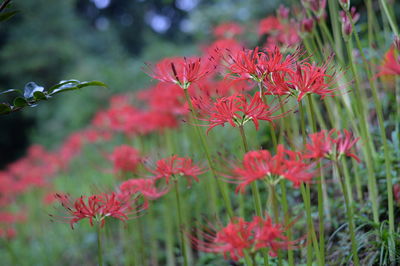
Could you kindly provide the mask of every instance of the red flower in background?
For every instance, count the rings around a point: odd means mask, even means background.
[[[259,23],[258,28],[258,32],[259,36],[270,33],[273,31],[282,29],[282,26],[279,20],[279,19],[274,16],[270,16],[266,18],[261,20]]]
[[[166,158],[160,160],[156,162],[156,169],[152,170],[148,170],[153,173],[155,179],[165,179],[166,183],[169,184],[170,179],[174,177],[174,178],[178,178],[178,176],[182,176],[186,177],[189,185],[191,185],[191,179],[193,179],[197,182],[199,182],[198,175],[203,174],[205,170],[194,164],[191,158],[185,158],[176,156],[178,155],[173,155],[173,156]]]
[[[181,88],[186,89],[190,86],[191,83],[198,81],[202,79],[211,73],[216,67],[211,61],[205,62],[200,58],[185,58],[177,57],[175,58],[167,58],[160,61],[155,66],[149,74],[153,78],[163,82],[173,83],[179,85]]]
[[[246,251],[253,254],[262,248],[269,248],[270,256],[275,256],[279,250],[286,249],[292,249],[297,247],[296,244],[301,240],[291,241],[284,235],[285,228],[280,224],[273,224],[270,216],[264,219],[256,215],[251,222],[247,222],[242,218],[238,217],[234,217],[228,225],[220,229],[212,227],[199,229],[194,231],[199,237],[188,235],[194,247],[200,251],[214,253],[223,253],[226,260],[229,255],[235,262],[241,258],[244,257]]]
[[[310,142],[306,144],[305,158],[310,158],[317,159],[328,158],[337,160],[343,155],[354,158],[357,162],[361,162],[360,158],[353,153],[352,150],[355,144],[358,142],[359,138],[354,138],[350,132],[345,129],[344,128],[343,133],[335,129],[333,129],[328,132],[324,130],[310,135]],[[335,133],[338,137],[334,138]]]
[[[256,249],[267,248],[270,256],[275,257],[278,251],[284,249],[293,249],[300,240],[293,241],[289,241],[287,236],[284,235],[286,229],[280,224],[274,224],[271,217],[268,216],[264,219],[258,216],[254,216],[253,220],[249,226],[254,236],[255,247]]]
[[[259,120],[267,121],[270,122],[283,116],[284,114],[273,116],[273,114],[279,110],[280,106],[271,107],[263,102],[258,93],[255,93],[253,97],[245,94],[237,93],[231,96],[219,98],[213,103],[211,99],[203,98],[194,98],[193,100],[194,104],[198,109],[203,118],[200,119],[209,122],[207,133],[213,128],[217,126],[224,126],[225,123],[229,123],[233,127],[242,126],[249,121],[253,122],[257,130],[259,126]]]
[[[236,35],[240,35],[243,31],[243,27],[238,24],[233,22],[228,22],[221,24],[214,28],[213,32],[215,37],[218,38],[232,38],[236,36]]]
[[[123,145],[116,147],[113,152],[109,157],[109,159],[113,162],[114,166],[114,170],[117,171],[134,172],[136,171],[137,167],[141,161],[141,157],[140,156],[139,151],[130,146],[126,145]]]
[[[238,184],[236,192],[244,192],[248,185],[258,180],[265,180],[274,186],[282,178],[292,181],[295,187],[297,187],[304,182],[310,182],[315,175],[314,164],[305,161],[302,154],[300,153],[287,150],[282,145],[278,145],[276,155],[272,156],[270,152],[266,150],[252,151],[246,153],[240,166],[235,166],[232,170],[232,174],[226,177]]]
[[[198,229],[197,233],[202,235],[198,238],[193,236],[189,236],[194,247],[198,250],[203,252],[218,253],[223,253],[226,260],[229,255],[233,260],[237,261],[240,258],[244,257],[244,252],[252,247],[254,241],[248,222],[244,221],[244,219],[236,217],[225,227],[219,230],[215,229],[202,231]]]
[[[143,178],[140,178],[136,179],[130,179],[122,183],[119,187],[118,197],[120,198],[129,197],[132,195],[139,193],[143,195],[145,199],[154,200],[164,195],[168,192],[168,187],[167,187],[163,189],[158,189],[156,186],[156,181],[155,179]]]
[[[68,195],[56,194],[58,200],[70,216],[64,217],[60,217],[62,218],[70,223],[72,230],[75,224],[81,220],[88,219],[91,226],[94,226],[94,222],[98,222],[102,228],[104,226],[107,217],[113,217],[124,222],[128,220],[130,215],[134,209],[132,205],[133,202],[129,199],[128,201],[121,201],[117,199],[116,193],[108,194],[103,193],[86,197],[87,196],[82,196],[72,201]],[[140,209],[140,210],[134,212],[136,213],[144,209]]]
[[[398,55],[396,59],[395,54],[395,48],[391,47],[387,52],[384,57],[383,64],[380,66],[378,76],[393,75],[400,75],[400,55]]]

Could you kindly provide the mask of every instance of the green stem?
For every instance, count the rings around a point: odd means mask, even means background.
[[[323,186],[322,169],[320,163],[318,163],[319,173],[320,178],[317,181],[318,204],[319,226],[319,242],[320,246],[319,247],[321,259],[324,264],[325,264],[325,241],[324,234],[325,230],[324,211],[324,207]],[[311,122],[313,133],[317,133],[317,127],[315,117],[315,112],[313,100],[311,94],[307,95],[310,113],[311,121]]]
[[[174,245],[173,226],[171,216],[170,209],[172,206],[172,198],[168,197],[168,194],[167,196],[168,198],[164,201],[167,206],[164,205],[164,209],[165,213],[164,214],[165,224],[166,242],[167,260],[167,264],[168,266],[172,266],[176,265],[174,253]]]
[[[179,185],[177,181],[175,179],[174,184],[176,200],[178,215],[178,229],[180,236],[181,247],[182,253],[184,260],[184,266],[188,266],[188,260],[185,242],[184,239],[184,235],[183,230],[184,226],[182,216],[182,211],[180,199],[179,190]]]
[[[101,235],[101,231],[102,233],[101,228],[102,230],[100,223],[99,223],[97,227],[97,241],[98,251],[97,249],[98,253],[98,260],[99,266],[103,266],[102,248]]]
[[[362,98],[361,93],[360,83],[358,73],[355,65],[353,61],[352,48],[351,37],[346,43],[347,48],[350,67],[355,80],[355,86],[357,94],[355,98],[355,102],[358,108],[357,109],[360,119],[361,119],[360,124],[361,137],[366,145],[363,145],[363,152],[366,158],[367,169],[368,177],[368,181],[369,197],[372,205],[373,217],[375,223],[379,223],[378,201],[377,190],[376,191],[377,186],[372,155],[373,151],[372,144],[368,128],[367,127],[367,122],[365,118],[365,113],[362,101],[359,100]]]
[[[362,48],[358,33],[355,29],[353,33],[355,37],[358,49],[360,52],[365,69],[366,69],[368,80],[372,90],[372,93],[377,115],[381,138],[382,140],[384,153],[385,163],[387,190],[388,207],[389,223],[389,229],[390,243],[391,247],[389,250],[391,259],[394,259],[393,251],[395,250],[394,231],[395,233],[394,216],[394,208],[393,193],[392,176],[391,169],[390,152],[387,140],[383,114],[381,103],[378,94],[374,78],[370,70],[369,65]],[[381,0],[382,6],[388,18],[392,28],[397,36],[397,28],[394,23],[390,15],[386,5],[386,1]],[[354,28],[354,22],[352,21],[350,13],[347,10],[347,15],[351,21],[353,28]]]
[[[356,266],[360,265],[357,250],[357,246],[358,246],[356,241],[354,227],[355,229],[353,214],[353,209],[352,205],[350,201],[349,192],[347,186],[343,181],[342,179],[344,175],[341,167],[338,162],[335,162],[336,167],[338,172],[338,178],[343,191],[344,200],[345,200],[346,209],[348,220],[349,231],[351,240],[351,245],[353,257],[353,262],[355,266]]]
[[[263,217],[262,212],[261,201],[259,192],[258,187],[256,182],[252,182],[251,184],[251,188],[254,202],[254,206],[257,216]],[[241,125],[240,124],[239,129],[245,153],[249,151],[246,137],[243,126]],[[264,265],[269,265],[268,256],[268,252],[264,249],[263,248],[262,252],[264,259]]]
[[[385,0],[380,0],[381,4],[381,5],[386,16],[388,20],[392,30],[395,35],[397,36],[399,35],[397,25],[395,19],[396,18],[393,18],[389,11],[387,4]]]
[[[204,151],[205,152],[208,164],[212,172],[215,181],[219,189],[223,199],[229,218],[233,218],[234,214],[232,207],[232,205],[228,196],[228,193],[226,189],[226,186],[218,179],[216,170],[213,161],[212,161],[210,152],[205,138],[204,134],[201,133],[198,127],[194,125],[197,134],[201,141],[202,146]],[[185,89],[184,92],[187,103],[188,102],[191,113],[190,118],[193,125],[196,120],[196,115],[195,113],[193,104],[191,100],[187,89]]]

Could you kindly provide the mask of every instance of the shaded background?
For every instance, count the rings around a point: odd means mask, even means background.
[[[30,80],[46,87],[65,79],[96,80],[105,82],[110,88],[90,88],[56,97],[38,107],[0,117],[0,169],[23,154],[27,146],[33,142],[51,148],[61,142],[64,137],[87,124],[96,110],[105,106],[110,95],[119,92],[139,89],[147,86],[152,80],[143,72],[144,62],[153,62],[165,56],[194,54],[199,50],[200,39],[203,44],[212,38],[211,33],[212,27],[222,22],[233,20],[246,24],[257,20],[271,13],[277,6],[279,1],[175,0],[135,0],[65,0],[61,1],[45,0],[14,0],[13,5],[19,12],[16,16],[0,25],[0,90],[23,87]]]

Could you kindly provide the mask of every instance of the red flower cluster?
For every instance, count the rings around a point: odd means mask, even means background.
[[[305,160],[304,156],[300,153],[287,150],[282,145],[278,145],[277,152],[274,156],[267,150],[251,151],[245,154],[240,166],[234,166],[232,170],[232,174],[227,176],[227,178],[239,184],[235,192],[244,192],[247,186],[253,182],[259,180],[264,180],[273,185],[279,182],[283,178],[290,180],[297,187],[304,182],[310,182],[315,175],[315,171],[313,169],[315,165]]]
[[[75,224],[81,220],[88,219],[91,226],[94,226],[94,222],[99,223],[101,227],[103,227],[107,217],[113,217],[125,222],[129,219],[129,215],[133,213],[138,213],[144,209],[137,210],[133,205],[135,202],[130,199],[126,201],[119,200],[116,193],[107,194],[103,193],[103,194],[92,195],[88,197],[82,196],[72,201],[68,195],[56,194],[58,200],[70,215],[66,217],[61,217],[69,222],[73,230]]]
[[[166,128],[173,128],[178,126],[175,100],[167,101],[164,102],[164,106],[161,111],[160,108],[153,108],[154,104],[150,106],[149,110],[140,110],[129,103],[130,101],[126,100],[119,103],[121,104],[116,104],[111,101],[111,107],[107,110],[98,112],[93,119],[92,123],[95,128],[111,132],[120,132],[129,136],[136,135],[143,135],[162,130]],[[149,95],[142,94],[142,97],[146,96],[147,99],[152,99],[154,95],[158,93],[158,91],[151,90],[145,93]],[[171,93],[169,97],[170,99],[178,97]],[[181,111],[184,107],[180,107]]]
[[[253,122],[256,129],[258,130],[259,124],[259,120],[267,121],[270,122],[283,116],[284,114],[272,116],[278,111],[279,106],[271,107],[263,102],[259,93],[255,93],[253,97],[246,94],[237,93],[227,97],[217,98],[213,103],[211,98],[194,98],[193,100],[194,104],[197,108],[202,116],[201,120],[209,122],[207,133],[213,128],[217,126],[224,126],[227,122],[233,127],[242,126],[249,121]]]
[[[210,62],[205,62],[200,58],[182,58],[179,57],[175,58],[166,58],[157,63],[149,74],[153,78],[163,82],[171,83],[179,85],[181,88],[186,89],[190,86],[191,83],[198,81],[202,79],[212,72],[215,68],[217,67]]]
[[[221,24],[214,28],[213,32],[215,37],[218,38],[232,38],[236,36],[236,35],[240,35],[243,31],[243,29],[239,24],[232,22],[228,22]]]
[[[380,66],[380,70],[378,74],[379,76],[392,75],[400,75],[400,56],[399,54],[396,58],[395,53],[395,48],[391,47],[387,52],[384,59],[383,64]]]
[[[242,218],[234,217],[229,224],[220,230],[212,229],[214,230],[197,230],[197,233],[201,235],[199,238],[193,236],[189,236],[194,247],[199,250],[204,252],[219,253],[223,253],[226,260],[228,255],[234,260],[236,261],[243,257],[246,251],[250,253],[254,253],[263,248],[269,249],[269,254],[274,257],[280,249],[293,249],[299,241],[289,241],[287,237],[284,234],[285,228],[280,224],[274,224],[269,216],[265,219],[255,216],[251,222],[247,222]]]
[[[359,138],[354,138],[350,132],[345,129],[343,130],[343,134],[335,129],[333,129],[328,132],[324,130],[310,135],[309,137],[311,141],[306,144],[305,158],[319,159],[326,158],[334,160],[337,160],[343,155],[353,158],[359,162],[362,161],[352,151],[354,145],[358,142]],[[335,133],[338,136],[334,137]]]
[[[141,160],[139,153],[136,149],[127,145],[123,145],[116,147],[113,152],[109,157],[109,158],[114,164],[114,169],[117,173],[119,171],[130,172],[135,172],[136,169]]]
[[[168,187],[161,189],[156,188],[156,180],[148,178],[139,178],[137,179],[130,179],[122,183],[119,187],[118,198],[126,198],[136,194],[141,193],[146,200],[154,200],[164,195],[168,192]]]
[[[161,159],[156,162],[156,167],[154,170],[150,169],[148,170],[153,173],[156,180],[161,179],[165,179],[166,184],[169,184],[170,178],[178,178],[178,176],[185,176],[190,187],[192,178],[197,182],[199,182],[198,175],[204,174],[204,169],[200,168],[200,167],[194,164],[191,158],[178,157],[176,154],[172,156],[167,158]]]

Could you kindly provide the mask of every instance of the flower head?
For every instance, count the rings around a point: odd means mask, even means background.
[[[199,239],[194,236],[188,235],[195,248],[203,252],[218,253],[222,253],[226,259],[229,256],[236,261],[243,257],[246,251],[253,254],[264,248],[269,248],[270,254],[272,256],[276,256],[278,250],[295,248],[299,240],[291,241],[284,235],[285,228],[280,224],[274,224],[271,218],[267,216],[265,219],[255,216],[252,221],[248,222],[239,217],[234,217],[226,226],[219,229],[212,226],[194,231],[200,235]]]
[[[393,75],[400,75],[400,56],[395,57],[395,51],[394,47],[391,47],[387,52],[383,61],[383,63],[380,67],[380,72],[379,70],[378,76]]]
[[[315,94],[320,95],[322,99],[327,96],[333,96],[333,92],[337,89],[331,88],[335,81],[335,75],[331,75],[327,74],[327,63],[321,66],[304,62],[305,63],[297,65],[297,71],[291,74],[291,77],[289,82],[289,86],[292,90],[297,91],[298,95],[297,100],[301,101],[303,97],[309,94]]]
[[[133,172],[138,168],[137,167],[141,160],[140,156],[138,151],[132,147],[127,145],[123,145],[116,147],[113,152],[109,157],[110,159],[114,164],[114,170],[116,171]]]
[[[257,82],[262,82],[265,78],[265,77],[271,73],[280,71],[287,72],[293,72],[294,61],[297,59],[297,54],[285,56],[280,52],[279,47],[275,47],[271,49],[267,49],[261,52],[257,46],[254,50],[246,50],[240,51],[235,54],[230,54],[227,59],[229,72],[228,77],[232,77],[234,79],[242,79],[253,80]]]
[[[233,22],[227,22],[222,24],[221,24],[214,28],[213,32],[215,37],[218,38],[231,38],[237,35],[239,35],[243,32],[243,28],[238,24]]]
[[[145,178],[140,178],[136,179],[130,179],[122,183],[119,187],[118,198],[123,197],[121,198],[128,197],[137,193],[141,193],[144,197],[146,199],[153,200],[158,198],[164,195],[168,192],[168,188],[161,189],[157,188],[155,179]]]
[[[62,194],[56,194],[58,200],[70,216],[64,217],[60,217],[62,218],[70,223],[72,230],[75,224],[81,220],[88,219],[91,226],[94,226],[95,222],[99,223],[101,227],[104,226],[107,217],[113,217],[125,222],[130,218],[128,216],[134,211],[136,212],[132,206],[132,200],[124,201],[118,200],[116,193],[107,194],[103,193],[89,196],[90,197],[82,196],[73,200],[68,195]],[[142,209],[138,211],[144,210]]]
[[[240,166],[234,166],[231,174],[226,177],[238,184],[236,192],[243,192],[248,185],[258,180],[264,180],[270,184],[275,185],[283,178],[287,179],[293,182],[294,186],[297,187],[304,182],[310,182],[315,175],[314,164],[306,161],[301,153],[287,150],[282,145],[278,145],[276,155],[272,155],[268,150],[251,151],[245,154]]]
[[[281,107],[277,105],[272,107],[264,103],[260,97],[259,93],[255,93],[253,97],[246,94],[237,93],[231,96],[219,98],[214,102],[210,99],[193,99],[194,105],[199,109],[200,113],[203,117],[202,120],[209,122],[207,133],[213,128],[220,125],[223,126],[228,123],[233,127],[242,126],[249,121],[252,121],[257,129],[259,128],[259,120],[267,121],[270,122],[283,116],[285,114],[273,115]]]
[[[191,83],[198,81],[202,79],[213,71],[217,67],[210,62],[205,62],[200,58],[185,58],[178,57],[174,58],[167,58],[162,60],[156,64],[149,75],[154,78],[160,81],[165,82],[176,84],[180,86],[181,88],[186,89],[190,86]]]
[[[198,175],[204,173],[204,169],[200,168],[200,167],[194,164],[191,158],[179,157],[176,154],[167,158],[161,159],[156,162],[156,169],[149,171],[153,173],[156,180],[161,179],[165,179],[166,184],[169,184],[170,179],[172,178],[176,179],[179,176],[184,176],[187,180],[190,187],[193,178],[197,182],[199,182]]]
[[[361,162],[358,156],[355,155],[352,150],[355,144],[358,142],[359,138],[354,138],[350,132],[345,129],[344,128],[343,133],[335,129],[333,129],[328,132],[324,130],[316,133],[310,134],[310,142],[306,144],[305,149],[306,147],[305,157],[308,158],[319,159],[326,158],[330,159],[337,160],[343,155],[354,158],[357,162]],[[334,137],[335,133],[338,136]]]

